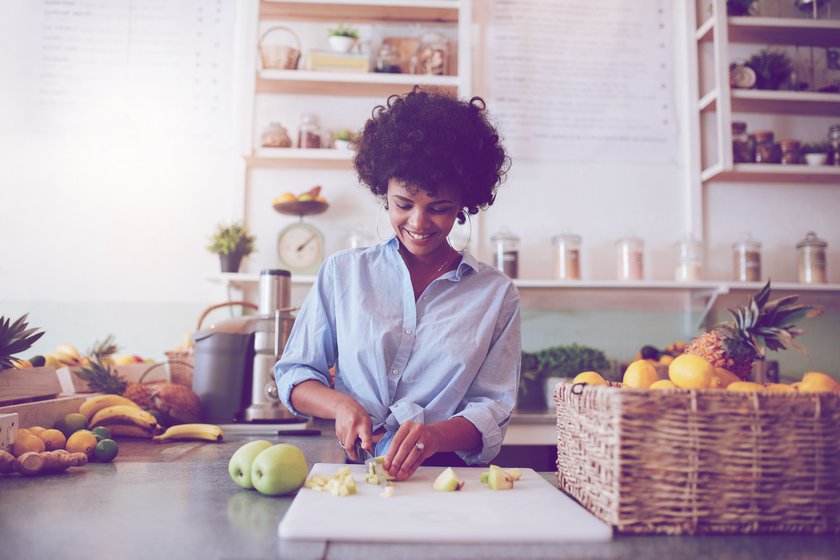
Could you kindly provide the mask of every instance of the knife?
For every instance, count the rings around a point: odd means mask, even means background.
[[[374,457],[372,453],[362,447],[361,440],[357,439],[354,445],[354,449],[358,458],[365,457],[364,463],[368,472],[366,480],[375,484],[387,486],[392,478],[384,469],[381,463]]]

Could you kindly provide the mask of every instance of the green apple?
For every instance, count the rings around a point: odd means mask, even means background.
[[[251,482],[256,490],[263,494],[270,495],[280,495],[289,493],[298,489],[303,485],[308,471],[306,459],[302,451],[294,445],[288,444],[277,444],[263,450],[254,459],[251,470]]]
[[[465,482],[459,480],[456,473],[452,467],[447,467],[436,478],[432,486],[434,490],[448,492],[460,490]]]
[[[272,443],[266,440],[257,440],[246,443],[242,446],[234,453],[229,462],[229,473],[231,477],[237,484],[243,488],[250,489],[254,488],[251,478],[251,472],[253,463],[256,457],[264,450],[272,446]]]
[[[490,465],[487,483],[490,488],[494,490],[498,490],[513,489],[513,478],[503,469],[494,465]]]

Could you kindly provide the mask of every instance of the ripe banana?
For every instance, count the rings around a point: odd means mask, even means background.
[[[157,427],[157,420],[152,414],[136,406],[122,405],[114,405],[102,409],[96,412],[89,421],[89,426],[92,427],[103,425],[109,427],[116,424],[133,424],[146,429],[153,430]]]
[[[120,395],[112,394],[93,396],[85,400],[78,411],[90,422],[91,418],[99,411],[107,407],[119,405],[132,406],[140,408],[136,403]]]
[[[154,430],[148,430],[136,425],[120,424],[112,424],[107,427],[113,437],[133,437],[138,438],[151,439],[154,434]]]
[[[65,343],[65,344],[60,345],[51,353],[60,364],[67,366],[72,366],[81,365],[83,358],[79,352],[74,346]]]
[[[179,440],[199,440],[214,441],[218,442],[222,441],[224,435],[222,429],[218,426],[212,424],[194,423],[170,426],[164,433],[153,437],[154,441]]]

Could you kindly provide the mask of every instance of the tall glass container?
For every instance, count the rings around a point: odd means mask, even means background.
[[[518,278],[519,237],[504,228],[490,237],[494,252],[494,266],[506,274],[510,278]]]
[[[828,136],[828,140],[831,146],[831,150],[829,155],[830,163],[835,166],[840,166],[840,124],[836,124],[829,127]]]
[[[553,257],[554,271],[554,278],[557,280],[581,280],[581,264],[580,251],[582,239],[580,235],[565,233],[554,236],[552,240],[554,247]]]
[[[753,239],[747,233],[744,237],[733,245],[733,262],[734,280],[742,282],[756,282],[761,280],[761,243]]]
[[[675,280],[682,282],[699,281],[702,277],[703,253],[704,246],[701,241],[692,238],[688,238],[677,242],[676,245],[678,256],[678,262],[675,273]]]
[[[798,270],[799,282],[806,284],[823,284],[827,282],[826,250],[827,246],[827,242],[818,238],[814,232],[808,232],[805,238],[800,241],[797,245],[798,255]]]
[[[617,276],[619,280],[642,280],[644,277],[644,241],[640,238],[631,236],[619,239],[616,244],[617,252]]]

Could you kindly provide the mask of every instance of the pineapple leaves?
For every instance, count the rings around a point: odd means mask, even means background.
[[[767,302],[769,298],[771,290],[771,283],[769,279],[764,287],[751,299],[751,303],[755,303],[759,309],[763,308]]]
[[[39,328],[28,328],[27,318],[29,314],[25,314],[12,323],[10,318],[0,316],[0,370],[9,369],[22,360],[13,356],[18,353],[28,349],[39,339],[43,336],[44,331],[39,332]]]

